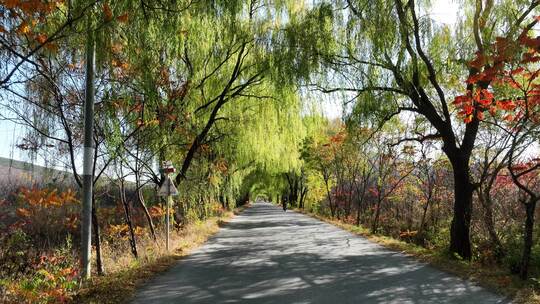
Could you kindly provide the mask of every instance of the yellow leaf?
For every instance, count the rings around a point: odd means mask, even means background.
[[[18,28],[17,32],[21,34],[26,34],[30,32],[30,28],[27,22],[25,21],[23,21]]]

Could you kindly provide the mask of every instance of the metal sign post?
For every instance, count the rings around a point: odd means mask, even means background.
[[[172,166],[172,162],[168,161],[164,161],[162,165],[162,172],[167,175],[164,181],[157,194],[160,196],[166,197],[166,250],[169,251],[170,247],[170,206],[172,202],[172,195],[178,195],[178,191],[174,184],[174,183],[170,177],[170,174],[175,172],[175,168]]]

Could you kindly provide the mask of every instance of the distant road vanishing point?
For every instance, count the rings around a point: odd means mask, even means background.
[[[438,270],[404,255],[384,248],[361,237],[354,235],[328,224],[295,212],[286,212],[268,203],[257,203],[234,219],[204,245],[164,274],[155,278],[139,290],[132,303],[299,303],[328,303],[332,304],[351,303],[475,303],[511,303],[511,301],[488,291],[470,282]]]

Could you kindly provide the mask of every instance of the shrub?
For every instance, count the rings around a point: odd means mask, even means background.
[[[30,250],[32,246],[32,242],[29,236],[23,231],[20,229],[16,228],[0,235],[0,277],[5,278],[15,278],[29,273],[31,268],[31,261],[34,260],[36,255],[34,250]]]
[[[67,238],[63,246],[49,253],[39,253],[33,248],[31,240],[22,230],[16,230],[7,238],[3,241],[3,249],[0,256],[1,274],[3,278],[0,282],[0,300],[4,302],[23,303],[63,303],[69,300],[73,291],[77,288],[78,262],[72,246],[71,238]]]
[[[510,240],[503,246],[506,247],[506,254],[503,261],[505,265],[507,265],[512,273],[519,273],[520,266],[523,247],[523,239],[520,237]],[[539,270],[540,260],[540,244],[536,241],[531,249],[530,272],[537,275],[540,274],[540,268]]]
[[[61,192],[55,189],[21,188],[16,201],[16,213],[18,220],[18,224],[25,233],[32,237],[34,242],[41,242],[49,246],[57,244],[62,244],[70,234],[77,235],[79,230],[78,226],[80,205],[75,192],[69,189]]]

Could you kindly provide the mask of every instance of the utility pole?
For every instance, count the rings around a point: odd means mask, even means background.
[[[81,228],[82,231],[81,258],[82,279],[89,279],[91,276],[91,237],[92,213],[93,181],[93,165],[94,149],[93,136],[94,114],[94,79],[95,49],[94,34],[91,26],[90,15],[88,18],[86,40],[86,61],[85,90],[84,113],[84,140],[83,163],[83,182],[82,205]]]

